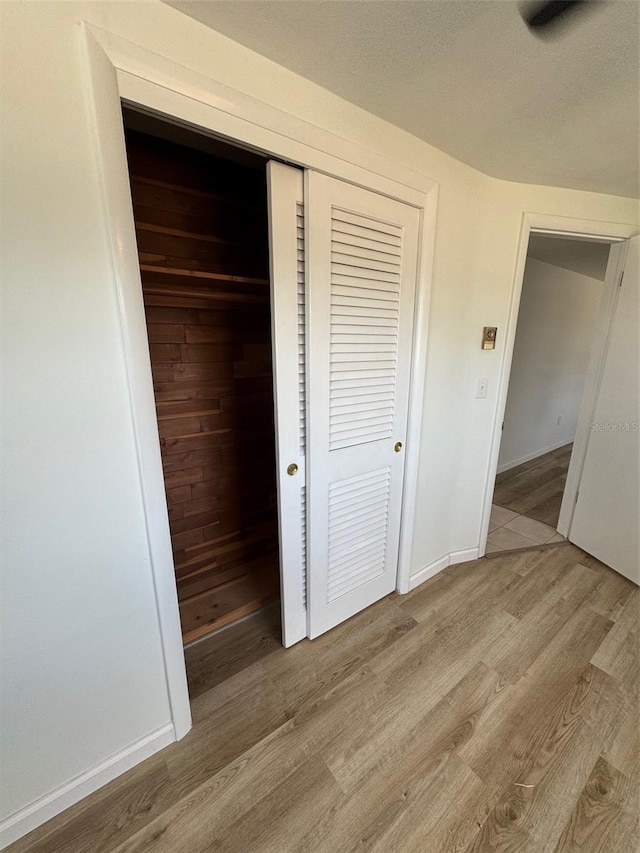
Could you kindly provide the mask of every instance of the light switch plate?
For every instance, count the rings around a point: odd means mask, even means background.
[[[476,396],[477,399],[485,399],[487,396],[488,388],[488,384],[489,380],[488,377],[480,377],[478,381],[477,391]]]

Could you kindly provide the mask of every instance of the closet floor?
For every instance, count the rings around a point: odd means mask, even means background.
[[[240,620],[277,600],[280,594],[280,583],[278,555],[275,550],[257,559],[243,563],[228,572],[220,572],[220,582],[216,584],[216,576],[208,580],[206,589],[201,593],[193,595],[186,601],[181,601],[181,616],[183,628],[183,643],[190,644]],[[229,574],[236,576],[228,578]]]
[[[242,670],[282,648],[281,641],[281,630],[280,601],[276,600],[271,604],[247,617],[190,644],[185,647],[185,657],[190,699],[194,700],[199,696],[224,681],[231,678]]]

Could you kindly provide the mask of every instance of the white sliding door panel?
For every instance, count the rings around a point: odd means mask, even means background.
[[[319,635],[395,589],[396,580],[404,468],[404,446],[407,421],[420,211],[405,204],[309,171],[305,191],[308,299],[307,322],[308,385],[308,529],[309,637]]]
[[[306,492],[305,307],[305,261],[304,238],[303,174],[301,170],[271,161],[268,165],[272,332],[280,552],[281,594],[283,642],[287,648],[307,636],[306,593]],[[287,473],[290,466],[298,466],[294,474]]]
[[[640,236],[631,240],[611,331],[579,485],[578,497],[568,537],[571,541],[634,582],[640,585],[640,545],[639,534],[640,504],[640,402],[639,397],[640,375],[639,317],[640,307]]]

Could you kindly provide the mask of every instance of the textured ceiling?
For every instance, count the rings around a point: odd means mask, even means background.
[[[507,0],[353,0],[349,2],[314,0],[214,0],[210,2],[170,2],[175,8],[486,173],[503,179],[574,188],[634,197],[638,195],[640,39],[639,32],[640,5],[634,0],[595,3],[545,40],[530,33],[521,19],[518,3]]]

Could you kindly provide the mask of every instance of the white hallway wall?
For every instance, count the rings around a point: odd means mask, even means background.
[[[573,440],[581,404],[593,335],[603,291],[603,281],[528,257],[526,265],[500,450],[498,471],[505,470]]]
[[[79,23],[82,19],[436,179],[440,185],[424,419],[420,454],[418,514],[412,560],[414,572],[453,550],[477,547],[503,343],[523,210],[627,223],[637,222],[637,206],[630,199],[501,182],[490,178],[155,1],[135,3],[1,3],[2,27],[4,266],[4,443],[5,548],[3,673],[5,682],[3,814],[24,808],[170,721],[125,377],[114,275],[107,249],[95,155],[88,117]],[[498,325],[500,334],[496,352],[482,352],[478,341],[482,325]],[[477,377],[489,376],[489,394],[486,400],[474,400]]]

